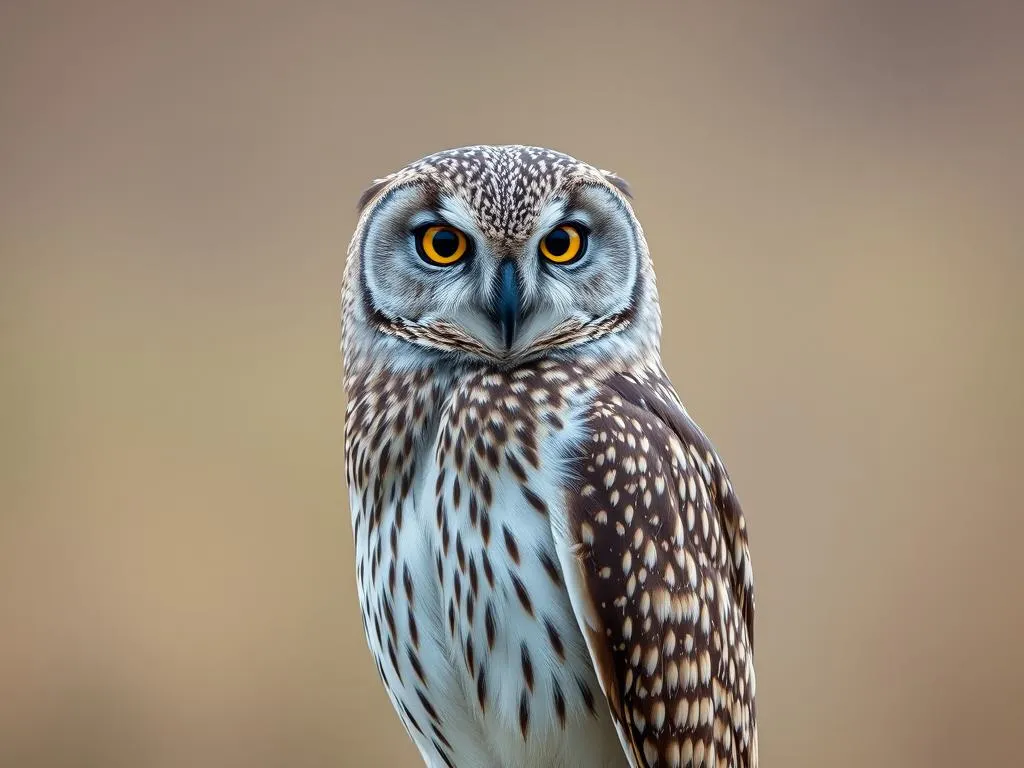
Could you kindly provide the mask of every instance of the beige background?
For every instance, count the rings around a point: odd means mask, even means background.
[[[369,180],[433,150],[471,142],[553,145],[630,179],[659,271],[665,314],[665,362],[689,406],[725,455],[749,514],[758,595],[757,660],[762,755],[765,766],[1019,765],[1024,696],[1021,453],[1024,401],[1024,7],[1017,3],[808,2],[758,3],[326,2],[73,2],[0,5],[0,324],[3,344],[0,542],[0,766],[415,766],[415,754],[390,709],[365,649],[354,596],[351,537],[343,489],[338,290],[357,197]]]

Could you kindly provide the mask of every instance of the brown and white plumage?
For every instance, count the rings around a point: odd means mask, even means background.
[[[661,371],[609,375],[598,389],[588,421],[589,450],[581,462],[582,487],[570,491],[564,535],[556,537],[565,571],[575,570],[570,595],[625,746],[631,750],[636,764],[750,765],[756,762],[753,658],[753,586],[744,518],[724,467],[710,443],[686,413]]]
[[[529,147],[465,147],[429,156],[368,189],[349,255],[343,301],[346,392],[346,462],[357,557],[357,581],[367,639],[395,709],[428,766],[757,765],[753,656],[753,586],[744,516],[718,454],[684,409],[659,362],[660,321],[651,259],[620,179],[560,153]],[[565,258],[571,234],[580,250],[578,258]]]

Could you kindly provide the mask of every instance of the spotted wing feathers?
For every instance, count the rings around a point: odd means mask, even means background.
[[[745,522],[727,474],[709,441],[686,413],[662,371],[646,375],[615,375],[600,387],[589,414],[585,442],[573,472],[579,485],[570,492],[564,520],[554,522],[553,529],[573,606],[628,758],[634,766],[757,766],[757,747],[752,649],[754,598]]]

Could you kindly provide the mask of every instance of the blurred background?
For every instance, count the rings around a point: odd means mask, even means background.
[[[1013,2],[553,3],[541,2],[89,2],[4,3],[0,8],[0,415],[0,766],[416,766],[419,762],[380,686],[359,626],[343,471],[338,292],[357,196],[372,179],[437,149],[476,142],[550,145],[629,179],[659,273],[664,308],[666,365],[689,407],[724,454],[748,513],[758,594],[757,663],[762,763],[767,766],[933,766],[1017,764],[1024,703],[1024,510],[1020,487],[1024,396],[1024,6]]]

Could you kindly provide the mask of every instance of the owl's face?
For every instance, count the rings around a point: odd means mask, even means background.
[[[365,209],[351,249],[348,287],[361,293],[357,311],[347,322],[439,355],[478,359],[493,365],[508,365],[546,354],[552,355],[635,329],[641,306],[653,289],[646,244],[626,197],[622,180],[558,153],[523,147],[474,147],[435,154],[377,183],[364,196]]]

